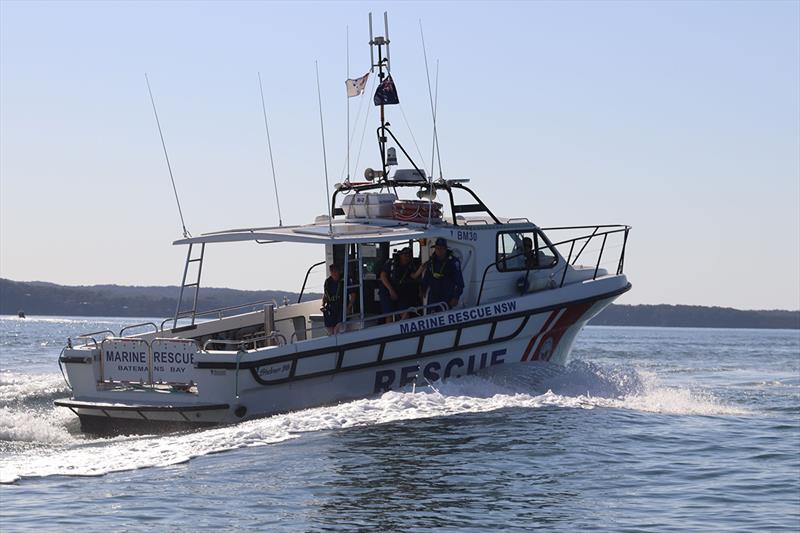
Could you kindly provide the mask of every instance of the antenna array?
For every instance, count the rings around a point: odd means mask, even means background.
[[[373,32],[372,17],[372,13],[369,13],[370,44],[371,64],[371,72],[377,67],[378,71],[379,84],[382,83],[387,74],[383,72],[385,67],[387,73],[391,74],[390,61],[390,41],[388,37],[388,12],[384,12],[384,18],[385,36],[374,36]],[[385,118],[385,107],[382,103],[380,106],[380,126],[378,130],[378,137],[382,163],[382,175],[386,180],[387,172],[386,138],[387,124]],[[375,64],[375,47],[377,47],[377,52],[378,60]],[[386,57],[383,57],[383,47],[385,47]]]

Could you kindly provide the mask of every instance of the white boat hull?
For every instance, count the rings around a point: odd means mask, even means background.
[[[198,352],[192,371],[196,390],[170,392],[139,387],[134,389],[110,388],[97,383],[97,357],[80,357],[68,352],[62,358],[74,388],[73,398],[56,402],[73,410],[82,420],[149,423],[158,422],[188,424],[227,423],[371,396],[413,385],[420,386],[481,372],[490,372],[498,365],[552,363],[562,365],[566,363],[576,337],[584,325],[630,286],[624,274],[503,301],[311,340],[246,352]]]

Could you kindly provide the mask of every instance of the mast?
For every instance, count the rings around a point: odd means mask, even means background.
[[[379,86],[390,71],[390,59],[388,31],[388,13],[384,11],[385,36],[373,36],[372,19],[372,13],[369,12],[370,46],[372,65],[372,72],[377,66],[378,70]],[[378,136],[382,167],[382,174],[385,181],[387,178],[386,145],[387,140],[386,131],[387,124],[385,118],[385,106],[381,102],[380,107],[380,125],[378,129]],[[378,62],[374,62],[374,47],[377,47]],[[386,58],[383,57],[384,50],[385,45]]]
[[[388,13],[384,11],[385,36],[377,36],[373,35],[372,20],[372,13],[369,14],[371,73],[378,69],[378,87],[375,94],[375,105],[380,108],[380,125],[376,130],[381,158],[381,171],[375,171],[368,167],[365,172],[365,178],[370,182],[376,179],[379,183],[383,179],[384,184],[389,185],[388,172],[389,167],[397,165],[397,159],[395,145],[402,153],[418,174],[424,179],[426,175],[425,171],[419,168],[411,156],[391,130],[390,124],[386,119],[385,106],[399,104],[399,99],[391,74],[390,50],[388,34]],[[388,137],[392,138],[393,146],[387,149]],[[377,47],[377,62],[374,60]]]

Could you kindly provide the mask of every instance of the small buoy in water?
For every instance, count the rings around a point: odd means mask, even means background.
[[[21,310],[19,311],[18,312],[18,318],[26,318],[25,312]]]

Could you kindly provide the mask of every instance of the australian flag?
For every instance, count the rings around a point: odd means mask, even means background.
[[[376,90],[374,97],[374,106],[400,104],[396,88],[391,75],[387,75],[385,79],[381,81]]]

